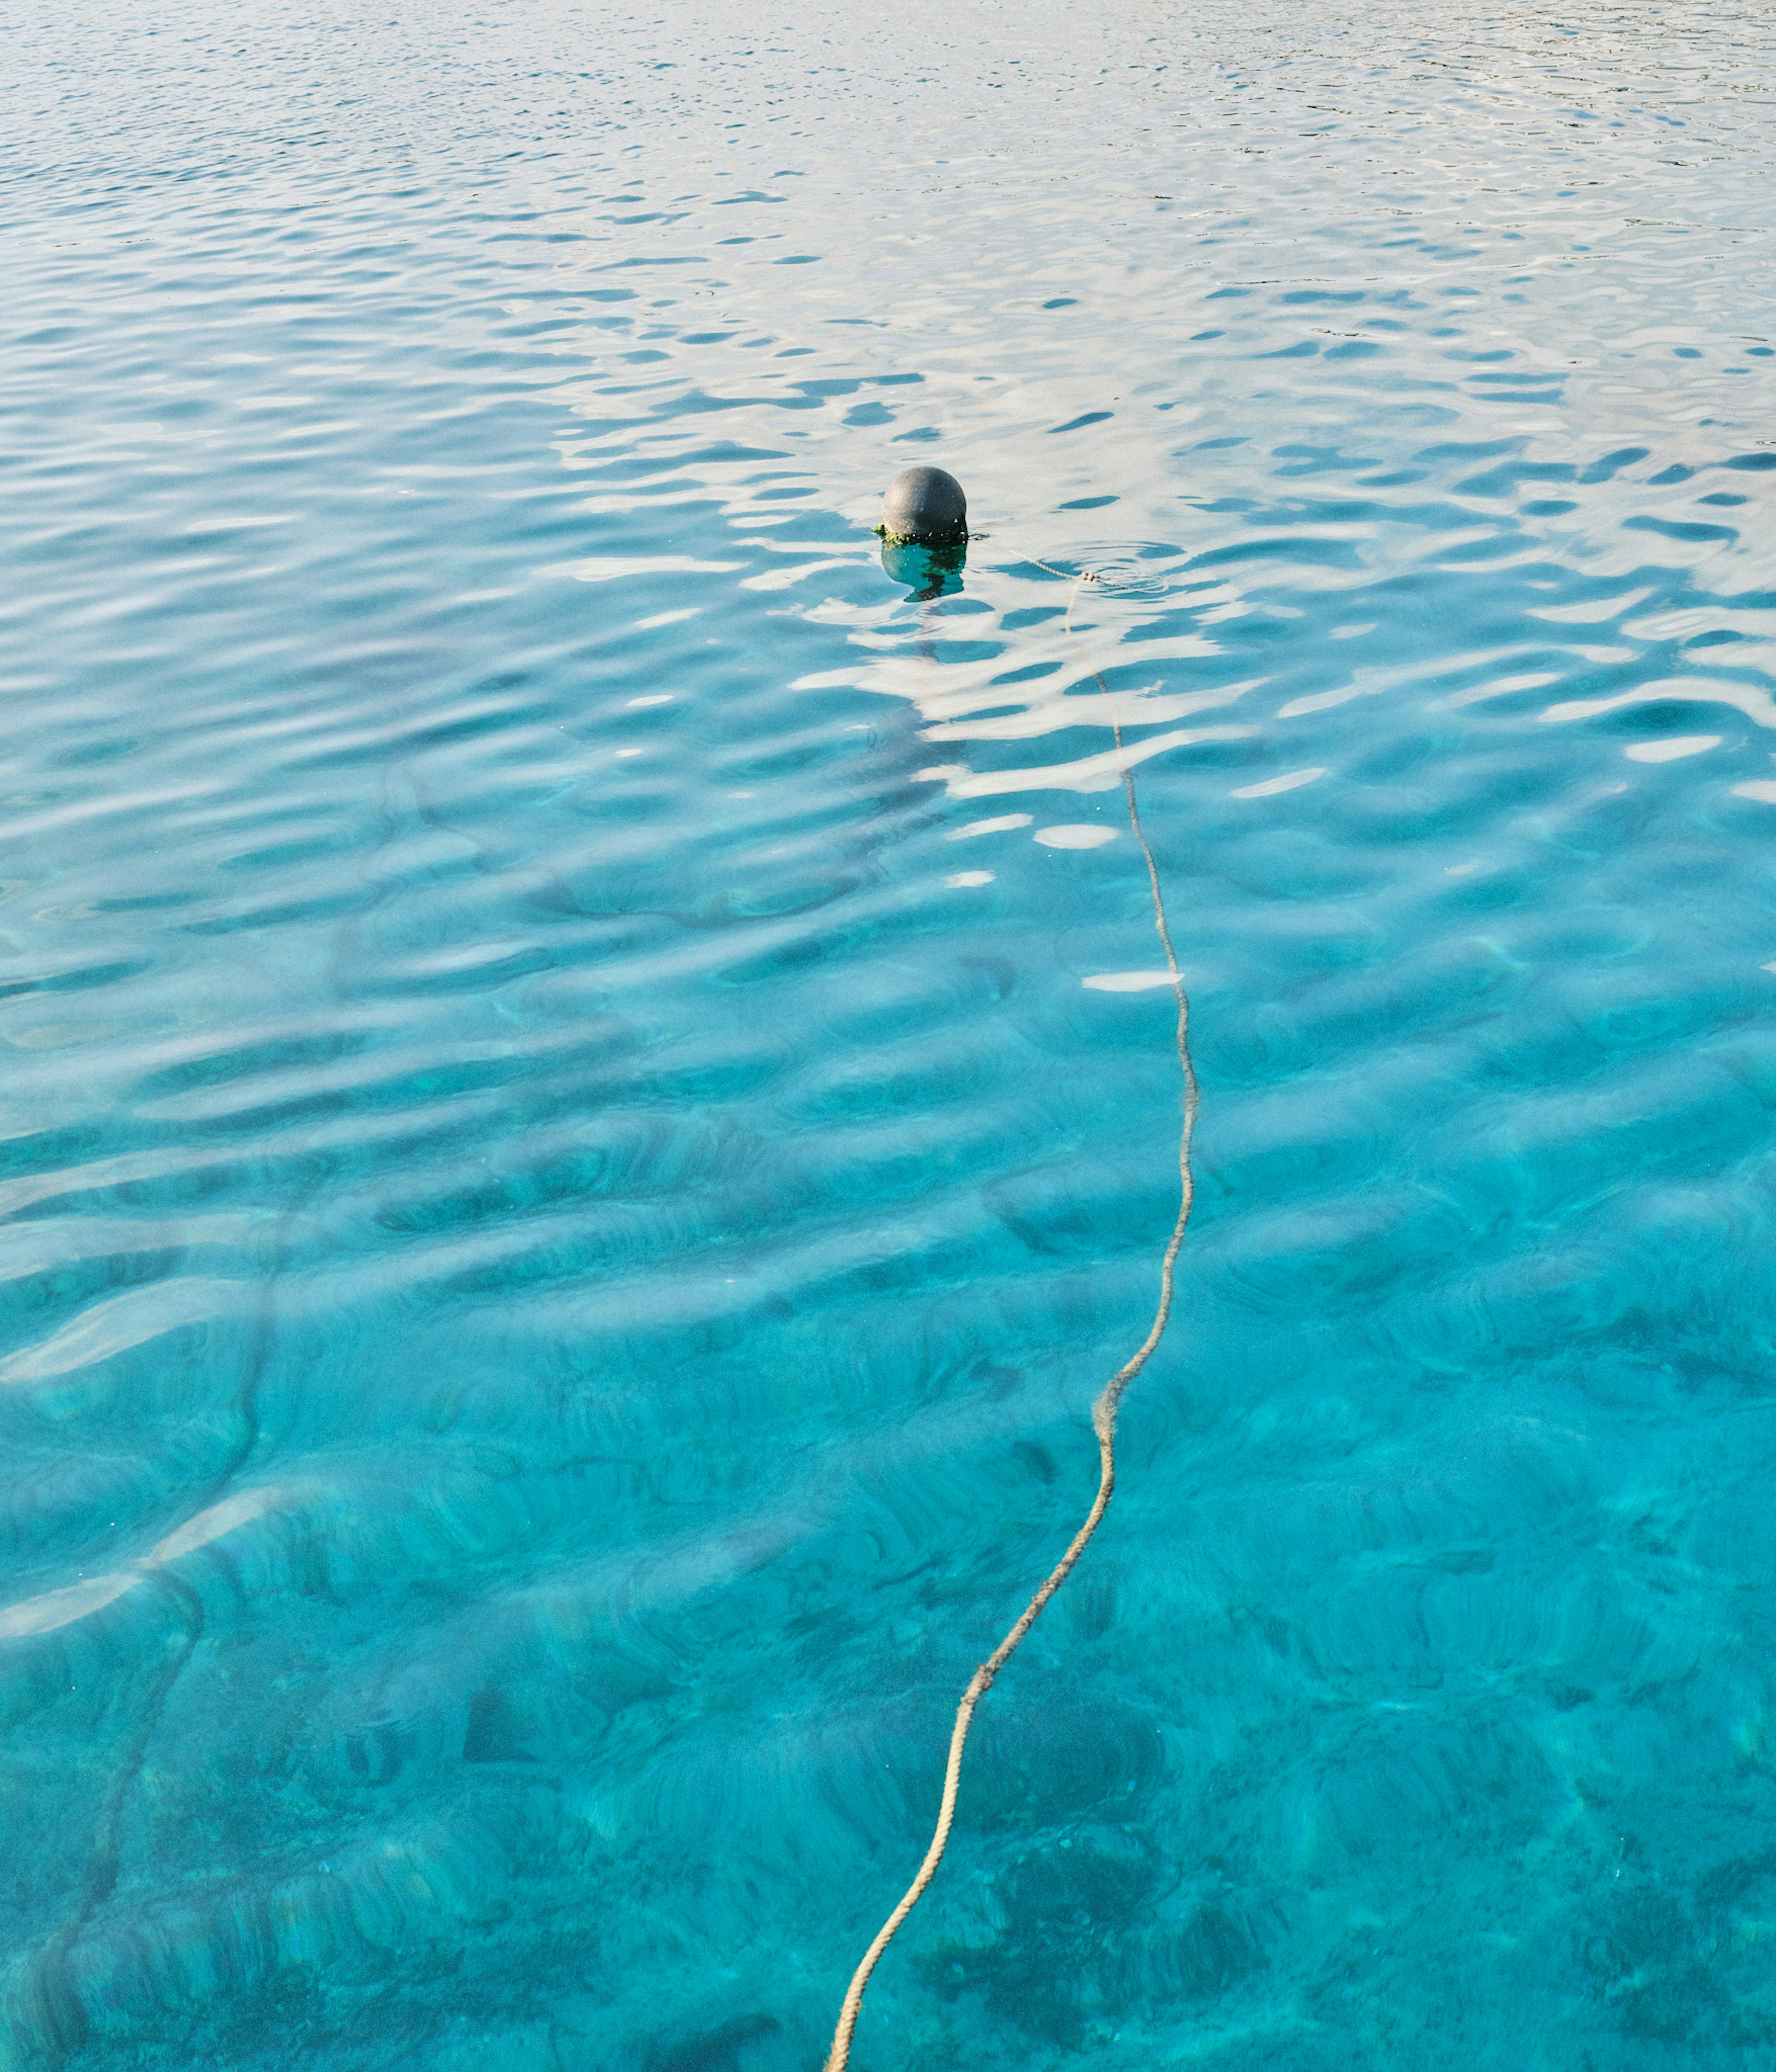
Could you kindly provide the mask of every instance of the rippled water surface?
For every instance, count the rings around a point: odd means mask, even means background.
[[[861,2071],[1776,2067],[1776,29],[1766,9],[1298,3],[717,10],[21,0],[0,91],[0,2065],[232,2072],[805,2072],[863,1947],[921,1852],[950,1716],[972,1668],[1055,1558],[1090,1500],[1087,1404],[1145,1330],[1174,1207],[1178,1083],[1110,722],[1122,727],[1192,998],[1201,1115],[1195,1217],[1170,1336],[1128,1399],[1109,1523],[985,1707],[937,1886],[882,1963],[853,2062]],[[970,492],[967,568],[943,580],[883,569],[877,499],[902,467],[937,461]]]

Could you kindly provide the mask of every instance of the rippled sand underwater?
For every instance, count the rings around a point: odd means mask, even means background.
[[[875,1976],[857,2068],[1776,2068],[1776,1218],[1775,27],[1749,6],[1161,7],[616,11],[587,7],[55,9],[26,0],[8,36],[0,400],[6,442],[0,1379],[0,2066],[798,2072],[820,2064],[849,1973],[925,1848],[955,1698],[1079,1522],[1096,1473],[1086,1406],[1146,1329],[1177,1178],[1172,1014],[1109,728],[1122,725],[1193,1001],[1198,1193],[1170,1336],[1124,1408],[1118,1501],[1084,1563],[982,1707],[944,1873]],[[961,476],[976,531],[958,588],[923,601],[889,579],[869,528],[890,475],[923,461]]]

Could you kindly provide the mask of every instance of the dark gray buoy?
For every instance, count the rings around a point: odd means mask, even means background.
[[[880,532],[887,541],[928,543],[965,539],[967,528],[966,497],[959,483],[945,471],[927,466],[907,468],[894,479],[883,496]]]

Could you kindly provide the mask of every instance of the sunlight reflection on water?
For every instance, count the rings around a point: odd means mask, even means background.
[[[1120,785],[1134,768],[1196,1014],[1201,1190],[1172,1337],[1128,1403],[1117,1511],[983,1712],[950,1862],[872,1987],[856,2063],[989,2066],[1739,2067],[1770,2053],[1771,1358],[1776,332],[1769,281],[1776,31],[1755,10],[1232,8],[734,17],[687,6],[303,14],[272,5],[68,14],[28,0],[12,37],[6,335],[8,858],[2,863],[0,1708],[8,1749],[0,2066],[331,2066],[787,2072],[818,2062],[848,1971],[924,1846],[955,1695],[1075,1525],[1095,1472],[1083,1408],[1144,1328],[1176,1176],[1170,1009]],[[868,530],[898,468],[939,459],[964,481],[979,537],[943,568],[886,557]]]

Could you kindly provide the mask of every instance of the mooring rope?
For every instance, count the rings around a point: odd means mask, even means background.
[[[964,1749],[976,1707],[1086,1550],[1108,1508],[1116,1482],[1115,1435],[1119,1404],[1163,1338],[1172,1305],[1175,1265],[1194,1198],[1190,1151],[1198,1108],[1198,1087],[1189,1049],[1189,1002],[1169,929],[1157,865],[1141,822],[1132,767],[1124,759],[1122,730],[1102,674],[1092,672],[1109,708],[1132,832],[1146,863],[1155,921],[1177,1002],[1176,1048],[1183,1084],[1179,1141],[1180,1207],[1161,1260],[1157,1307],[1145,1340],[1104,1386],[1090,1412],[1100,1450],[1100,1478],[1096,1500],[1067,1549],[995,1650],[975,1671],[958,1705],[949,1746],[941,1803],[933,1836],[916,1876],[867,1949],[852,1978],[839,2017],[824,2072],[846,2072],[852,2041],[869,1980],[882,1955],[932,1881],[944,1855],[955,1811]],[[1071,611],[1081,583],[1097,578],[1085,574],[1075,578],[1063,625],[1071,635]]]

